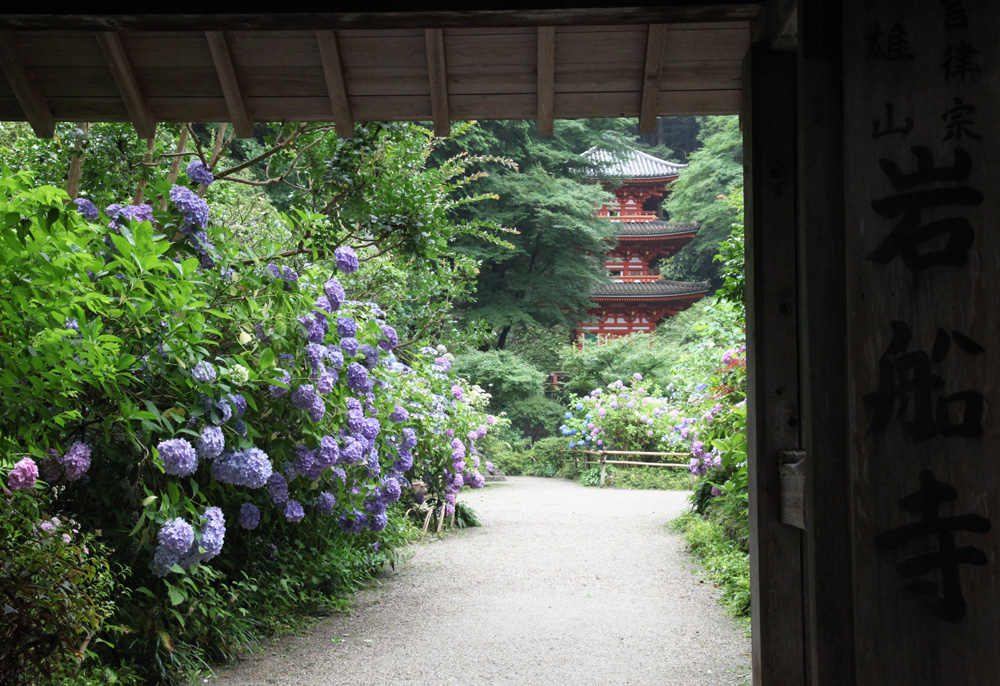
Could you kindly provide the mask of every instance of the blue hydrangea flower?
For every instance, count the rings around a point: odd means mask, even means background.
[[[337,332],[340,337],[355,337],[357,332],[357,323],[352,317],[337,317]]]
[[[252,488],[260,488],[265,485],[273,472],[273,467],[266,453],[256,448],[251,448],[233,453],[225,453],[215,460],[212,471],[213,477],[218,480],[229,484],[246,486]]]
[[[181,518],[174,518],[166,522],[159,531],[157,537],[158,543],[176,558],[187,552],[194,542],[195,534],[193,527]]]
[[[406,409],[399,405],[395,405],[393,412],[389,415],[389,419],[395,422],[402,422],[407,420],[409,415]]]
[[[196,442],[195,446],[199,455],[204,458],[209,459],[213,459],[222,453],[225,443],[223,433],[219,427],[213,426],[207,426],[202,432]]]
[[[93,202],[85,198],[78,198],[73,201],[79,214],[89,221],[96,221],[99,215],[99,211]]]
[[[336,440],[331,436],[322,436],[320,442],[320,446],[317,452],[317,457],[316,462],[322,465],[323,469],[337,464],[340,458],[340,449]]]
[[[340,340],[340,347],[346,357],[354,357],[358,352],[359,344],[356,338],[352,337],[347,337]]]
[[[360,533],[368,524],[368,515],[355,509],[350,515],[346,513],[339,518],[339,525],[344,532],[353,534]]]
[[[375,369],[380,359],[380,355],[379,350],[368,344],[359,346],[359,353],[363,355],[364,357],[363,365],[369,370]]]
[[[161,441],[157,446],[157,450],[164,465],[164,471],[168,474],[179,476],[186,476],[194,473],[198,463],[198,456],[193,446],[186,439],[178,438]]]
[[[396,472],[404,473],[410,470],[413,466],[413,454],[407,450],[401,448],[397,451],[398,457],[396,462],[394,463],[393,468]]]
[[[316,395],[308,412],[311,421],[315,423],[320,422],[325,415],[326,409],[325,403],[322,397],[318,395]]]
[[[212,184],[215,179],[213,174],[208,170],[200,159],[194,159],[186,168],[186,173],[189,178],[196,183],[207,186]]]
[[[344,302],[346,298],[345,290],[336,278],[331,278],[324,283],[324,293],[329,302],[330,308],[330,312],[336,311]]]
[[[349,366],[347,372],[347,385],[350,389],[360,393],[367,393],[370,389],[370,383],[367,372],[364,366],[356,362],[352,362]]]
[[[397,479],[393,478],[387,478],[384,483],[384,488],[386,499],[389,503],[394,503],[398,501],[401,495],[401,487]]]
[[[285,504],[284,515],[287,521],[295,523],[300,521],[306,516],[302,505],[295,500],[291,499]]]
[[[229,393],[224,396],[224,401],[227,401],[234,408],[236,417],[240,418],[244,416],[248,406],[246,399],[240,394],[235,394]]]
[[[343,246],[334,250],[338,270],[344,273],[354,273],[359,267],[359,260],[354,250],[349,246]]]
[[[344,438],[344,445],[340,450],[340,463],[353,464],[362,461],[364,458],[365,446],[364,442],[350,436]]]
[[[238,517],[239,523],[244,529],[251,530],[255,529],[258,525],[260,520],[261,514],[258,508],[251,503],[247,502],[241,506]]]
[[[386,352],[393,350],[398,344],[398,335],[394,327],[387,325],[382,325],[382,337],[377,344],[379,348]]]
[[[405,449],[411,449],[416,446],[417,442],[416,431],[412,428],[408,427],[403,429],[402,446]]]
[[[388,516],[383,512],[372,515],[369,519],[369,527],[374,532],[379,532],[385,529],[388,523]]]
[[[280,374],[271,378],[287,385],[291,382],[290,373],[282,368],[277,368],[274,370]],[[273,398],[278,398],[288,393],[288,388],[271,384],[269,387],[269,392]]]
[[[322,394],[327,394],[333,391],[335,385],[339,379],[339,376],[336,370],[328,370],[324,369],[320,374],[316,386],[317,391]]]
[[[203,229],[207,226],[209,211],[207,203],[188,188],[179,186],[174,186],[169,193],[169,197],[184,218],[186,225]]]
[[[336,501],[335,496],[329,492],[321,492],[316,498],[314,502],[315,505],[320,512],[325,515],[330,515],[333,511]]]
[[[274,472],[268,479],[268,489],[270,498],[273,504],[278,505],[285,503],[288,499],[288,485],[284,476],[278,472]]]
[[[340,347],[335,345],[327,345],[327,360],[330,365],[335,368],[338,369],[342,367],[344,363],[344,354]]]
[[[364,418],[362,424],[361,433],[367,440],[374,441],[379,434],[381,427],[379,421],[375,418]]]
[[[195,365],[191,372],[191,376],[200,383],[211,383],[215,381],[217,377],[216,369],[209,363],[203,360]]]
[[[317,396],[313,384],[303,384],[292,393],[292,403],[300,410],[306,411],[310,409]]]

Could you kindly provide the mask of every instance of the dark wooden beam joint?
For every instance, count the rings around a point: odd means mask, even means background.
[[[650,24],[648,29],[642,93],[641,98],[639,122],[639,133],[655,133],[659,108],[660,85],[662,78],[663,56],[668,29],[666,24]]]
[[[218,31],[206,31],[205,34],[220,83],[237,137],[242,138],[249,138],[253,136],[253,121],[239,74],[231,54],[227,38],[224,32]]]
[[[54,134],[55,120],[41,91],[34,79],[21,53],[15,33],[3,30],[0,34],[0,66],[26,118],[36,135],[42,138],[51,138]]]
[[[539,134],[549,136],[553,134],[554,117],[555,69],[555,27],[539,27],[537,31],[537,126]]]
[[[326,83],[331,106],[331,112],[338,134],[342,138],[348,138],[353,137],[353,124],[343,71],[337,34],[336,30],[318,30],[316,34]]]
[[[156,120],[140,88],[120,34],[113,32],[98,32],[96,36],[109,68],[117,86],[123,102],[135,129],[141,138],[149,140],[155,137]]]
[[[806,516],[805,497],[805,477],[806,455],[805,451],[779,451],[779,478],[780,522],[804,530],[806,526],[805,521]]]
[[[449,106],[446,59],[443,32],[443,28],[425,29],[426,50],[429,76],[429,82],[432,113],[435,135],[442,137],[450,136],[450,126],[451,120]]]

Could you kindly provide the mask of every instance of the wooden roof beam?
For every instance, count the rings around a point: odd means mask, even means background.
[[[54,134],[55,120],[41,91],[34,79],[25,61],[18,45],[16,35],[10,31],[1,31],[0,36],[0,65],[27,120],[31,126],[36,136],[43,138],[51,138]]]
[[[156,120],[142,93],[120,35],[115,32],[97,32],[96,36],[130,118],[139,136],[147,140],[155,137]]]
[[[331,107],[331,112],[338,136],[342,138],[351,138],[354,134],[354,124],[350,110],[343,71],[337,34],[336,30],[318,30],[316,34]]]
[[[553,136],[555,78],[555,27],[538,27],[537,32],[537,126],[539,135]]]
[[[662,74],[663,56],[667,33],[667,24],[649,24],[648,29],[645,62],[639,121],[639,133],[655,133],[658,113],[658,102]]]
[[[425,29],[425,38],[429,77],[431,105],[435,135],[442,137],[450,135],[450,117],[448,97],[447,72],[444,44],[443,29]]]
[[[251,138],[253,134],[253,121],[237,69],[234,63],[225,33],[221,31],[206,31],[205,34],[227,106],[237,137],[242,138]]]

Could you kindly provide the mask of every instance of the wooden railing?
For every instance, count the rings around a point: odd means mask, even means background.
[[[607,455],[625,455],[671,457],[689,457],[689,453],[628,451],[619,451],[613,450],[599,451],[572,449],[563,449],[561,453],[574,453],[573,458],[576,463],[582,463],[582,468],[586,469],[589,464],[600,464],[601,468],[600,481],[600,487],[605,487],[607,464],[634,465],[660,467],[687,468],[688,463],[662,462],[648,462],[607,459]],[[589,460],[590,455],[598,456],[599,460]],[[582,461],[575,455],[582,455]]]

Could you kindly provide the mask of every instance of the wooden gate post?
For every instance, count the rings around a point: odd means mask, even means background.
[[[791,53],[771,52],[765,43],[753,44],[744,66],[745,105],[742,115],[744,136],[747,300],[748,390],[749,415],[748,432],[752,624],[754,685],[802,685],[805,680],[803,617],[802,531],[780,522],[779,452],[800,449],[799,426],[796,251],[795,56]]]
[[[600,475],[600,487],[603,488],[605,487],[606,473],[606,461],[607,457],[605,452],[601,452],[600,455],[601,472]]]

